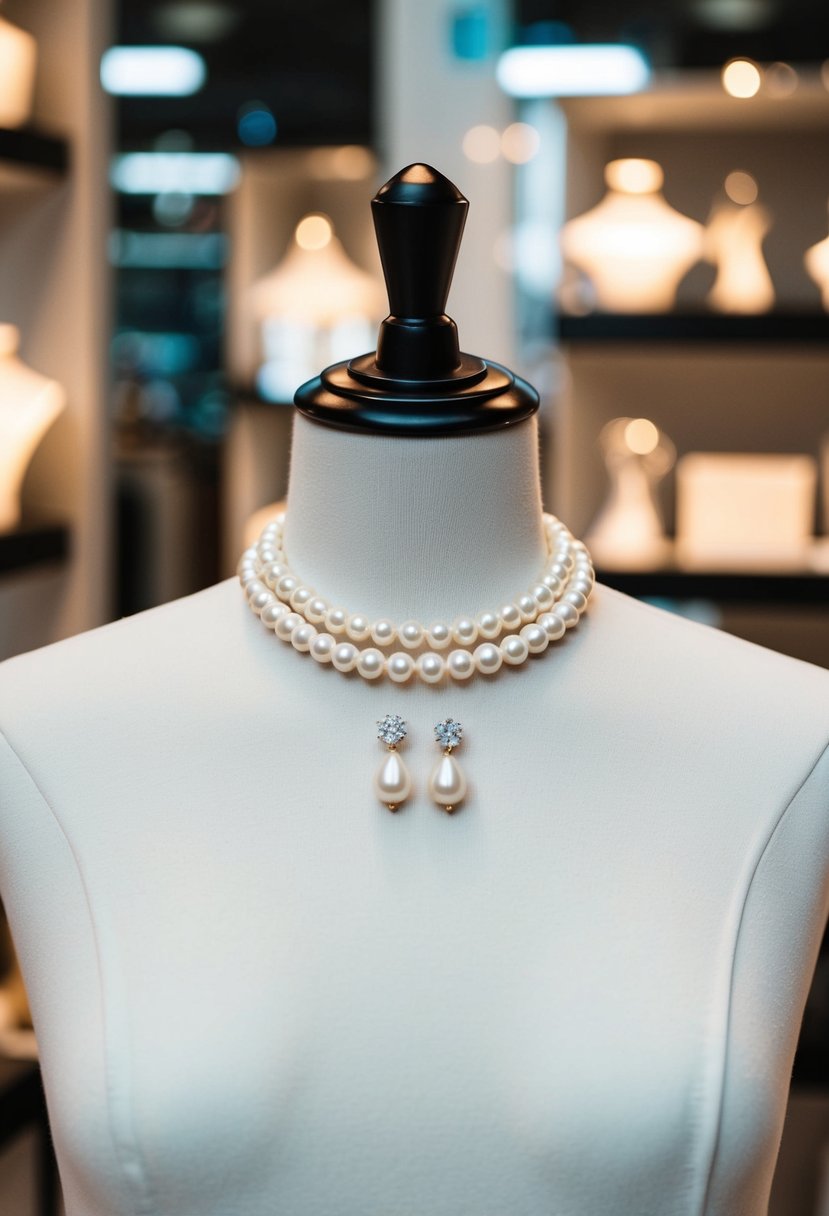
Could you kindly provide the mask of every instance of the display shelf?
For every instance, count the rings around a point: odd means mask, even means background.
[[[829,314],[818,312],[779,311],[760,315],[743,315],[706,313],[625,314],[593,313],[585,316],[559,315],[553,319],[554,335],[561,343],[677,343],[813,345],[829,345]]]
[[[771,604],[775,606],[808,605],[829,603],[829,575],[807,571],[790,573],[742,571],[692,571],[667,568],[648,571],[611,570],[597,567],[597,581],[636,598],[661,598],[677,600],[704,599],[725,603]]]
[[[829,122],[829,96],[817,72],[803,73],[797,91],[784,99],[763,92],[750,99],[731,98],[722,88],[719,71],[698,70],[666,75],[656,74],[650,87],[644,91],[622,96],[582,96],[560,99],[558,103],[565,115],[569,126],[585,133],[620,128],[631,130],[663,130],[674,132],[812,130],[824,128]]]
[[[45,179],[62,177],[69,167],[69,145],[67,139],[30,127],[17,129],[0,128],[0,191],[12,191],[43,183]]]
[[[35,566],[63,561],[68,557],[70,545],[70,534],[68,526],[59,520],[26,520],[13,530],[0,533],[0,576]]]

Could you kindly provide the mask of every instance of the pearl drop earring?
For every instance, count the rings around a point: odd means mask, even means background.
[[[399,715],[388,715],[377,722],[378,729],[377,737],[388,746],[388,753],[375,774],[374,783],[374,790],[378,798],[392,811],[396,811],[401,803],[409,797],[412,789],[411,777],[402,759],[397,752],[397,745],[407,736],[407,727],[405,722]]]
[[[467,782],[465,774],[450,753],[461,743],[463,732],[462,724],[449,718],[442,722],[436,724],[434,729],[437,742],[443,747],[443,755],[434,767],[429,784],[429,792],[434,801],[450,814],[467,794]]]

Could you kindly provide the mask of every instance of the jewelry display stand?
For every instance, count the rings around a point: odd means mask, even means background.
[[[235,576],[204,591],[10,660],[0,668],[0,884],[30,1001],[68,1216],[162,1214],[336,1216],[413,1212],[439,1216],[596,1216],[728,1216],[765,1211],[780,1138],[795,1044],[829,901],[829,679],[827,673],[596,586],[580,623],[539,659],[458,682],[370,682],[295,653],[255,617]],[[428,166],[410,166],[382,189],[374,204],[392,306],[376,352],[329,369],[299,392],[283,541],[292,567],[308,586],[344,608],[398,621],[444,621],[503,602],[534,583],[546,557],[534,391],[505,369],[456,349],[456,328],[443,311],[466,209],[460,192]],[[378,719],[403,717],[411,794],[393,815],[373,794]],[[429,798],[437,722],[463,722],[466,796],[452,815]]]

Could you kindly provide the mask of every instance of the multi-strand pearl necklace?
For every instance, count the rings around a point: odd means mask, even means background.
[[[447,674],[456,681],[467,680],[475,671],[491,676],[504,665],[517,666],[541,652],[579,622],[593,588],[595,575],[588,549],[554,515],[543,515],[548,552],[547,564],[536,584],[496,610],[485,610],[474,617],[458,616],[451,625],[440,621],[427,627],[412,619],[398,625],[385,617],[372,621],[368,616],[335,607],[302,582],[289,566],[283,545],[284,515],[279,515],[264,528],[257,543],[244,551],[236,571],[250,606],[268,628],[297,651],[310,654],[319,664],[330,664],[340,672],[356,671],[368,681],[386,675],[394,682],[403,683],[414,677],[435,685]],[[402,647],[387,655],[382,651],[398,645]]]

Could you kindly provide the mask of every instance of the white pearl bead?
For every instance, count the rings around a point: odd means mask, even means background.
[[[289,568],[283,563],[277,561],[270,564],[263,569],[262,577],[269,587],[275,589],[279,579],[289,573]]]
[[[315,594],[313,590],[301,584],[293,593],[290,598],[290,603],[292,608],[297,611],[303,612],[308,603],[313,599]]]
[[[264,583],[259,579],[255,578],[246,583],[244,588],[248,601],[263,591],[267,591],[268,589]]]
[[[344,609],[340,608],[331,608],[325,613],[324,622],[327,630],[337,637],[345,632],[348,615]]]
[[[345,672],[349,672],[353,670],[357,662],[359,652],[357,648],[353,643],[347,642],[340,642],[335,647],[332,653],[332,664],[338,671]]]
[[[411,792],[412,785],[410,776],[405,765],[396,750],[390,750],[376,772],[374,780],[374,790],[379,800],[386,804],[398,804],[406,799]]]
[[[520,631],[520,636],[526,641],[530,654],[540,654],[545,650],[549,644],[549,638],[545,629],[537,623],[525,625]]]
[[[552,592],[555,597],[559,594],[563,585],[563,580],[557,575],[547,572],[542,578],[542,583],[548,587]]]
[[[565,624],[561,617],[554,612],[550,612],[541,615],[536,623],[544,629],[550,641],[554,641],[563,636],[566,630]]]
[[[579,619],[579,614],[573,605],[565,602],[558,602],[552,611],[563,620],[567,628],[571,628],[577,624]]]
[[[346,625],[346,634],[352,641],[359,642],[365,641],[369,638],[371,629],[371,624],[367,617],[361,614],[353,614],[348,617]]]
[[[288,601],[300,584],[298,579],[292,575],[284,575],[278,582],[275,589],[277,593],[282,600]]]
[[[401,643],[408,649],[414,649],[421,645],[424,635],[424,631],[420,623],[414,620],[408,620],[400,626],[398,631]]]
[[[326,600],[319,596],[315,596],[310,599],[306,605],[305,614],[307,620],[316,625],[323,623],[327,611],[329,606]]]
[[[293,630],[291,636],[291,643],[296,650],[302,652],[307,652],[310,648],[312,642],[317,635],[316,627],[303,620],[302,624]]]
[[[473,619],[466,617],[457,617],[453,623],[452,628],[452,639],[460,645],[468,646],[475,642],[477,638],[478,630],[477,624]]]
[[[298,614],[293,612],[289,612],[282,616],[277,622],[275,628],[276,635],[283,641],[290,641],[294,629],[305,623],[303,618]]]
[[[495,674],[500,668],[503,661],[502,651],[499,646],[491,642],[485,642],[476,647],[472,656],[475,667],[483,674]]]
[[[498,636],[501,631],[501,619],[498,613],[487,610],[479,614],[477,618],[478,631],[480,636],[487,640],[491,640]]]
[[[534,586],[531,593],[538,609],[544,611],[550,608],[556,599],[552,589],[543,583]]]
[[[571,604],[575,608],[578,613],[582,613],[587,605],[587,597],[579,591],[571,588],[565,592],[562,598],[563,602]]]
[[[444,754],[438,761],[431,775],[429,783],[429,793],[433,800],[439,804],[448,807],[453,807],[462,801],[467,792],[467,781],[463,771],[451,755]]]
[[[242,566],[252,564],[257,559],[257,554],[255,546],[250,547],[245,549],[242,554],[237,565],[237,572],[239,572]]]
[[[577,574],[570,583],[568,589],[572,591],[580,591],[586,598],[591,594],[594,584],[594,580],[589,577]]]
[[[537,615],[538,609],[537,605],[533,596],[529,594],[522,594],[517,601],[517,606],[521,615],[522,621],[526,623],[533,621]]]
[[[522,623],[521,612],[515,603],[509,603],[502,606],[499,610],[499,617],[502,623],[502,627],[508,630],[514,630]]]
[[[265,588],[261,591],[250,597],[249,602],[251,608],[255,613],[260,614],[264,608],[275,600],[273,593]]]
[[[287,606],[274,598],[272,602],[265,606],[260,615],[260,618],[267,628],[274,629],[278,620],[288,612]]]
[[[377,646],[386,646],[390,644],[395,640],[397,632],[396,626],[390,619],[382,618],[372,624],[370,631],[370,635],[372,639]]]
[[[566,577],[568,573],[568,568],[562,561],[555,561],[550,567],[550,573],[554,575],[563,581]]]
[[[403,651],[392,653],[386,661],[386,670],[389,677],[393,682],[403,683],[410,679],[415,669],[415,664],[412,656]]]
[[[446,648],[450,643],[452,639],[451,631],[448,625],[443,622],[436,622],[429,626],[426,632],[427,643],[434,649],[440,650]]]
[[[453,679],[461,681],[470,677],[475,669],[475,665],[471,654],[467,650],[458,649],[451,652],[446,661],[447,670]]]
[[[370,680],[376,679],[383,674],[385,666],[385,659],[381,651],[375,648],[368,648],[359,652],[356,665],[357,672],[364,678]]]
[[[442,656],[431,651],[420,655],[416,661],[416,670],[421,679],[427,683],[436,683],[442,678],[446,666]]]
[[[331,634],[325,633],[319,633],[313,639],[310,646],[310,653],[315,660],[320,663],[328,663],[332,661],[335,639]]]
[[[500,645],[503,661],[509,665],[519,665],[527,659],[529,652],[527,641],[517,633],[504,638]]]

